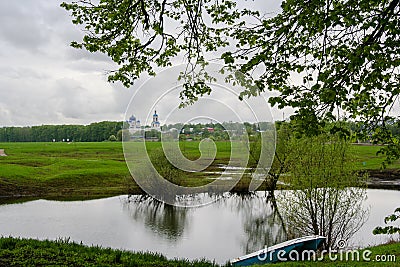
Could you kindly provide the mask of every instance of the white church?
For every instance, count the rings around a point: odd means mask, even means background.
[[[132,115],[127,122],[128,122],[129,126],[129,132],[133,134],[134,133],[139,131],[142,130],[141,122],[133,115]],[[155,109],[153,116],[152,122],[150,128],[148,128],[144,127],[145,130],[154,130],[161,131],[159,119],[156,111]]]
[[[129,132],[132,133],[136,132],[141,130],[141,124],[139,119],[138,121],[134,115],[132,115],[127,122],[128,122],[129,126]]]
[[[153,115],[153,120],[151,124],[151,128],[153,129],[160,130],[160,123],[158,119],[158,115],[156,111],[156,109]]]

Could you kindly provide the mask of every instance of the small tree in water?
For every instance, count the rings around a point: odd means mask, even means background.
[[[277,198],[279,209],[287,228],[289,236],[294,237],[304,235],[321,235],[326,237],[325,248],[336,248],[339,240],[347,241],[365,222],[368,211],[362,207],[362,203],[366,196],[365,179],[361,177],[354,171],[353,162],[349,153],[350,146],[347,142],[337,136],[324,134],[320,136],[295,138],[289,141],[290,150],[288,166],[290,174],[286,182],[290,184],[292,190],[283,191]]]

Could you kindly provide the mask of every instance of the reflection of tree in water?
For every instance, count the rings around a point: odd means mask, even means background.
[[[233,211],[239,221],[240,220],[245,236],[240,240],[243,253],[249,253],[260,249],[266,246],[270,246],[286,240],[286,234],[279,214],[276,209],[276,205],[267,196],[260,193],[248,193],[244,194],[230,193],[226,193],[220,200],[213,204],[215,209],[229,209]],[[135,195],[128,198],[124,203],[124,207],[135,221],[143,221],[145,226],[162,237],[172,241],[176,241],[180,239],[184,233],[185,227],[189,226],[190,222],[188,214],[188,208],[172,206],[156,200],[150,196],[142,195]],[[193,196],[189,196],[186,200],[181,199],[182,203],[185,201],[193,202]],[[232,235],[237,235],[237,233],[232,233]],[[206,198],[211,196],[202,196]]]
[[[123,206],[127,210],[128,210],[131,217],[136,221],[143,221],[145,226],[147,227],[164,238],[175,241],[181,237],[187,224],[187,208],[171,206],[146,195],[136,195],[128,197]]]
[[[243,219],[243,229],[245,233],[244,240],[241,240],[244,253],[248,253],[256,251],[267,246],[271,246],[286,240],[286,233],[274,201],[267,196],[260,192],[257,193],[233,194],[228,198],[225,199],[225,204],[238,212],[238,218]]]

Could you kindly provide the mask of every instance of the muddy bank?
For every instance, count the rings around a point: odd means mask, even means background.
[[[382,170],[369,170],[367,171],[369,175],[368,186],[370,188],[383,189],[387,189],[400,190],[400,169],[386,169]]]

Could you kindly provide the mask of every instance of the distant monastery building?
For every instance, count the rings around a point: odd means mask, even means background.
[[[143,129],[142,128],[141,121],[137,119],[134,115],[132,115],[127,122],[128,122],[129,126],[129,131],[130,133],[134,133],[139,131]],[[146,130],[155,130],[160,131],[160,124],[158,115],[155,109],[153,116],[152,117],[151,127],[150,128],[146,127],[143,128]]]
[[[141,130],[141,124],[139,119],[138,121],[134,115],[133,115],[129,118],[128,122],[129,126],[129,132],[133,133]]]
[[[151,124],[151,128],[159,130],[160,128],[160,122],[158,120],[158,115],[155,109],[155,113],[153,115],[153,120]]]

